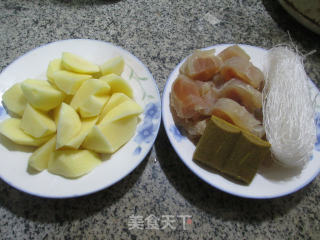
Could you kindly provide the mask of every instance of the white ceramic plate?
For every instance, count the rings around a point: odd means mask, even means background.
[[[179,131],[174,121],[169,107],[170,103],[170,97],[171,87],[177,76],[181,65],[186,60],[184,59],[174,70],[169,77],[165,87],[162,99],[162,117],[165,128],[170,141],[173,147],[180,158],[190,170],[207,183],[221,190],[234,195],[249,198],[273,198],[283,196],[294,192],[302,188],[314,179],[318,174],[320,170],[320,131],[318,131],[318,141],[313,152],[313,156],[301,172],[282,168],[278,168],[260,169],[250,185],[249,186],[238,184],[225,178],[219,174],[208,171],[197,164],[192,160],[193,153],[195,149],[195,145]],[[266,53],[266,50],[256,47],[245,45],[240,45],[250,56],[254,65],[261,69],[263,68],[263,60]],[[229,46],[231,46],[227,44],[206,48],[208,49],[215,48],[217,53]],[[319,92],[310,80],[310,87],[313,97]],[[320,112],[320,102],[317,98],[317,112]],[[317,114],[318,118],[320,118],[320,114]]]
[[[129,81],[134,90],[135,100],[144,108],[144,112],[141,116],[141,120],[137,127],[136,135],[125,145],[108,159],[88,174],[78,179],[72,180],[61,177],[50,173],[46,171],[33,175],[27,172],[27,167],[28,159],[32,152],[32,148],[20,147],[12,143],[3,136],[0,139],[0,176],[5,182],[18,189],[27,193],[38,196],[52,198],[63,198],[80,196],[92,193],[106,188],[122,179],[137,167],[139,163],[143,160],[153,145],[159,129],[161,114],[160,106],[161,104],[160,96],[155,81],[145,65],[129,52],[121,48],[105,42],[93,40],[78,39],[74,40],[67,40],[55,42],[42,46],[31,51],[20,57],[3,70],[0,76],[0,91],[1,97],[5,90],[17,82],[20,82],[27,78],[35,78],[46,79],[45,75],[48,64],[50,60],[61,57],[61,52],[66,51],[71,52],[97,64],[101,64],[109,58],[119,55],[123,56],[125,60],[125,67],[122,76]],[[1,104],[0,113],[0,120],[7,118],[7,114]]]
[[[278,0],[279,2],[286,11],[294,18],[304,26],[310,30],[320,35],[320,11],[319,13],[320,5],[320,1],[318,0]]]

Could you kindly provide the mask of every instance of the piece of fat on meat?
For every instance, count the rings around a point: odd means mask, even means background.
[[[240,105],[245,106],[248,111],[252,113],[258,109],[262,109],[262,93],[250,85],[243,82],[237,79],[233,78],[220,87],[218,91],[217,91],[219,98],[228,98],[233,100],[240,104]]]
[[[213,110],[213,115],[214,115],[223,119],[239,127],[244,129],[261,138],[265,135],[265,131],[261,121],[257,120],[254,116],[254,115],[248,112],[245,107],[242,106],[238,103],[231,99],[225,98],[220,98],[216,103]]]
[[[215,56],[215,50],[213,49],[211,50],[195,50],[193,54],[186,59],[186,60],[183,64],[180,69],[180,73],[181,73],[188,76],[189,77],[194,80],[207,81],[211,80],[214,74],[215,74],[220,71],[221,65],[222,65],[222,61],[219,57]]]
[[[222,65],[220,73],[224,79],[225,82],[228,81],[233,78],[236,78],[244,82],[249,84],[256,89],[260,91],[262,90],[264,83],[264,76],[262,72],[250,62],[246,60],[241,57],[233,57],[231,58],[226,60]]]
[[[218,55],[222,60],[223,62],[233,57],[240,57],[248,61],[250,60],[250,56],[238,45],[234,45],[225,49],[218,54]]]

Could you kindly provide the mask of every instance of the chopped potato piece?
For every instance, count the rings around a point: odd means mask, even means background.
[[[76,178],[88,173],[94,168],[102,162],[97,154],[88,150],[56,150],[53,154],[49,161],[48,166],[48,171],[55,174],[63,176],[69,178]]]
[[[76,111],[78,111],[83,118],[90,117],[98,116],[100,113],[103,107],[109,98],[108,94],[110,90],[110,86],[105,82],[95,79],[89,79],[82,85],[74,96],[70,104]]]
[[[21,122],[20,128],[26,133],[32,136],[37,138],[46,136],[51,135],[56,132],[56,125],[54,121],[50,118],[48,114],[40,111],[32,107],[31,105],[27,104],[27,106],[24,112]]]
[[[58,120],[59,114],[62,104],[60,105],[53,110],[52,112],[52,116],[54,121],[56,125],[56,128],[58,124]]]
[[[114,93],[109,100],[105,105],[100,115],[99,116],[98,123],[103,119],[108,112],[118,105],[125,101],[130,100],[130,98],[126,95],[122,93]]]
[[[124,60],[122,56],[118,56],[113,58],[112,58],[108,60],[100,66],[100,69],[102,76],[113,73],[119,75],[119,77],[122,73],[124,68]]]
[[[61,59],[55,59],[51,61],[50,62],[48,66],[47,73],[46,73],[48,80],[51,84],[55,84],[54,81],[53,74],[54,72],[62,70],[61,61]]]
[[[22,116],[26,106],[27,102],[27,100],[23,94],[20,83],[16,83],[11,87],[3,94],[2,99],[6,107],[9,111],[9,112],[21,117]]]
[[[81,122],[79,117],[76,111],[70,106],[68,104],[62,103],[58,113],[57,120],[58,124],[57,125],[57,136],[56,149],[58,149],[66,145],[67,144],[80,132],[81,128]]]
[[[29,103],[34,107],[40,110],[47,111],[51,110],[60,105],[62,101],[64,96],[63,95],[60,91],[51,86],[49,82],[41,80],[29,79],[26,80],[21,83],[21,88],[24,95]]]
[[[98,116],[106,102],[108,101],[110,97],[108,96],[89,96],[89,97],[86,102],[84,102],[79,110],[80,115],[84,118],[92,117],[94,116]]]
[[[121,77],[115,74],[110,74],[100,78],[100,80],[107,82],[110,86],[111,88],[111,92],[114,93],[119,92],[123,93],[128,96],[128,97],[133,98],[133,91],[131,87],[128,83],[127,81],[126,81]]]
[[[57,71],[52,74],[52,77],[57,87],[65,93],[69,95],[74,95],[83,83],[85,81],[93,77],[91,75],[75,73],[63,70],[59,71]]]
[[[29,146],[40,146],[51,138],[51,136],[41,137],[43,138],[35,138],[30,135],[27,134],[20,128],[21,120],[16,118],[8,118],[0,123],[0,133],[7,137],[8,138],[15,143],[22,145]]]
[[[100,128],[96,127],[98,126],[93,126],[93,127],[85,139],[81,147],[92,150],[96,152],[103,153],[110,153],[112,150],[112,146],[104,135]]]
[[[62,55],[62,64],[64,68],[70,71],[78,73],[89,74],[93,74],[99,72],[100,70],[98,66],[90,62],[75,54],[68,52],[63,52]]]
[[[143,110],[141,106],[131,99],[126,101],[125,101],[118,105],[108,112],[105,116],[101,121],[100,124],[104,124],[104,123],[113,121],[134,115],[139,115]]]
[[[28,162],[28,166],[38,171],[41,171],[48,168],[48,163],[52,155],[55,150],[56,144],[56,136],[53,136],[50,140],[36,150],[30,157]]]
[[[101,153],[113,153],[130,140],[133,135],[134,135],[137,123],[137,119],[136,115],[131,117],[124,118],[116,121],[110,122],[98,126],[94,126],[86,138],[82,146],[85,148]]]
[[[71,102],[74,95],[65,95],[65,97],[63,101],[64,102],[70,105]]]
[[[98,118],[96,117],[92,117],[94,118],[87,118],[82,120],[81,123],[81,128],[79,133],[68,142],[65,146],[76,149],[78,149],[83,142],[86,137],[89,133],[97,121]]]

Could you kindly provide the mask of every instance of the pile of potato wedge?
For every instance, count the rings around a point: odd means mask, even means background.
[[[52,60],[48,65],[47,72],[47,80],[27,79],[10,87],[2,96],[3,103],[12,117],[7,119],[0,123],[0,133],[8,138],[16,144],[38,147],[29,158],[28,166],[37,171],[47,170],[52,173],[69,178],[77,178],[86,174],[102,162],[98,153],[113,153],[130,140],[135,132],[139,116],[143,111],[142,107],[134,101],[133,90],[127,81],[121,77],[124,67],[124,60],[120,55],[108,60],[101,65],[94,64],[75,54],[68,52],[63,52],[61,58]]]

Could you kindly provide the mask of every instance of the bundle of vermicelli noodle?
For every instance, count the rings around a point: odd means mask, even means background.
[[[312,153],[316,139],[316,128],[314,120],[315,113],[314,110],[314,105],[311,99],[308,87],[308,78],[304,70],[302,58],[298,53],[286,46],[275,47],[268,51],[267,58],[267,65],[265,71],[265,86],[263,92],[263,108],[264,124],[266,132],[266,136],[271,145],[271,151],[274,157],[280,164],[291,167],[303,166],[309,159]]]

